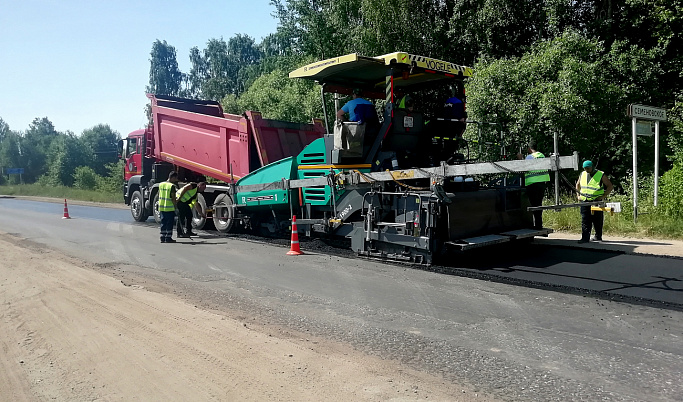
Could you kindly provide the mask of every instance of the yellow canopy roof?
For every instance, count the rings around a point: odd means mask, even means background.
[[[414,55],[403,52],[396,52],[376,57],[365,57],[354,53],[312,63],[293,71],[289,74],[289,78],[300,78],[314,80],[323,84],[334,84],[349,87],[383,87],[389,66],[394,70],[395,86],[404,87],[438,81],[457,78],[461,79],[472,76],[472,68],[428,57]],[[410,72],[406,79],[404,72]]]

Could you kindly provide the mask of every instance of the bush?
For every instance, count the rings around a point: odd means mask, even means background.
[[[660,198],[660,205],[665,215],[674,218],[683,218],[683,165],[679,163],[676,163],[671,170],[667,171],[661,178]]]
[[[85,166],[81,166],[76,168],[73,175],[74,181],[74,187],[79,189],[88,190],[94,190],[98,183],[98,181],[102,179],[92,168]]]
[[[123,184],[123,161],[118,161],[120,162],[107,164],[106,167],[108,172],[108,176],[99,176],[97,181],[96,190],[106,193],[114,194],[121,193]]]
[[[37,179],[35,184],[40,185],[38,186],[50,187],[60,185],[55,183],[53,179],[48,173],[42,175]]]

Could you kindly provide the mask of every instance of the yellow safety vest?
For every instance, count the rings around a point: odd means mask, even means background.
[[[170,182],[166,181],[159,184],[159,212],[171,212],[175,211],[175,207],[171,198],[171,194],[173,187],[174,189],[174,184]]]
[[[550,176],[547,170],[537,170],[535,171],[530,171],[525,174],[525,184],[528,185],[541,182],[550,182]],[[530,155],[535,159],[546,157],[540,152],[535,152]]]
[[[597,169],[594,174],[589,181],[588,178],[588,173],[584,171],[580,177],[580,191],[579,200],[584,201],[592,201],[601,196],[604,195],[604,190],[601,180],[603,176],[603,172]]]
[[[196,198],[195,196],[197,192],[197,188],[191,188],[185,192],[179,200],[180,202],[187,203],[191,200],[191,202],[187,205],[191,208],[195,207],[196,202]]]

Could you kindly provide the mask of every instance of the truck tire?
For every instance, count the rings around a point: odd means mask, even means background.
[[[144,201],[142,195],[139,191],[134,191],[131,197],[130,205],[131,213],[135,221],[140,222],[144,222],[148,219],[149,215],[144,205]]]
[[[232,200],[228,194],[221,194],[216,197],[214,204],[213,221],[215,227],[219,232],[228,233],[234,228],[235,221],[234,216],[234,209],[230,207],[233,205]]]
[[[153,213],[154,219],[158,225],[161,223],[161,217],[159,209],[159,195],[157,191],[154,198],[153,207]]]
[[[192,228],[199,230],[205,229],[209,229],[210,224],[207,218],[203,218],[197,213],[195,208],[192,208]],[[202,194],[198,192],[197,197],[197,202],[201,207],[204,212],[207,208],[206,200]]]

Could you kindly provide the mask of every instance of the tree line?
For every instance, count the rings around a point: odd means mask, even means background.
[[[122,170],[118,164],[117,145],[121,135],[103,123],[85,130],[78,136],[69,131],[63,132],[56,131],[51,121],[46,117],[34,119],[26,131],[13,131],[4,120],[0,117],[0,165],[4,174],[0,174],[0,184],[19,184],[21,179],[25,183],[38,183],[51,186],[66,186],[108,192],[117,192],[121,190]],[[22,176],[5,174],[7,168],[24,168]]]
[[[683,2],[674,0],[272,0],[278,28],[259,42],[247,35],[237,34],[227,39],[211,37],[202,48],[194,47],[189,51],[190,71],[180,72],[175,47],[163,40],[153,42],[150,57],[150,77],[145,92],[220,101],[226,112],[239,114],[247,110],[258,110],[267,118],[304,122],[323,116],[318,87],[310,81],[288,79],[288,72],[314,61],[354,52],[368,56],[404,51],[474,67],[474,77],[466,83],[469,119],[499,123],[499,131],[484,133],[498,140],[501,130],[508,146],[516,146],[534,138],[543,152],[551,153],[553,133],[559,133],[561,154],[576,150],[583,158],[592,159],[627,192],[631,161],[630,120],[624,111],[630,102],[667,108],[670,121],[662,125],[662,194],[683,194],[674,185],[683,182],[683,34]],[[56,132],[47,119],[36,119],[26,132],[16,133],[0,123],[0,166],[27,168],[25,178],[71,184],[76,166],[87,166],[99,175],[106,175],[103,164],[97,151],[104,145],[90,145],[77,152],[63,152],[84,136]],[[651,137],[638,138],[640,172],[653,175],[654,142]],[[109,128],[97,126],[91,130],[104,133]],[[680,215],[683,207],[671,210]]]
[[[271,0],[278,23],[277,30],[258,43],[252,38],[239,34],[227,39],[210,39],[201,51],[197,46],[190,51],[191,70],[187,73],[178,71],[175,48],[164,41],[156,41],[152,47],[149,92],[220,101],[227,112],[240,113],[247,109],[259,110],[265,117],[304,122],[322,115],[318,88],[310,82],[286,78],[289,71],[313,61],[354,52],[368,56],[404,51],[474,67],[474,77],[466,83],[469,119],[499,123],[500,130],[486,134],[497,140],[502,130],[504,141],[510,146],[518,146],[533,138],[546,154],[552,153],[554,132],[560,136],[560,152],[578,151],[582,158],[591,159],[627,192],[631,168],[631,128],[625,109],[630,102],[668,108],[669,122],[662,125],[662,182],[664,195],[676,183],[683,182],[680,165],[683,157],[683,2],[667,0]],[[638,137],[640,173],[653,175],[654,142],[652,137]]]

